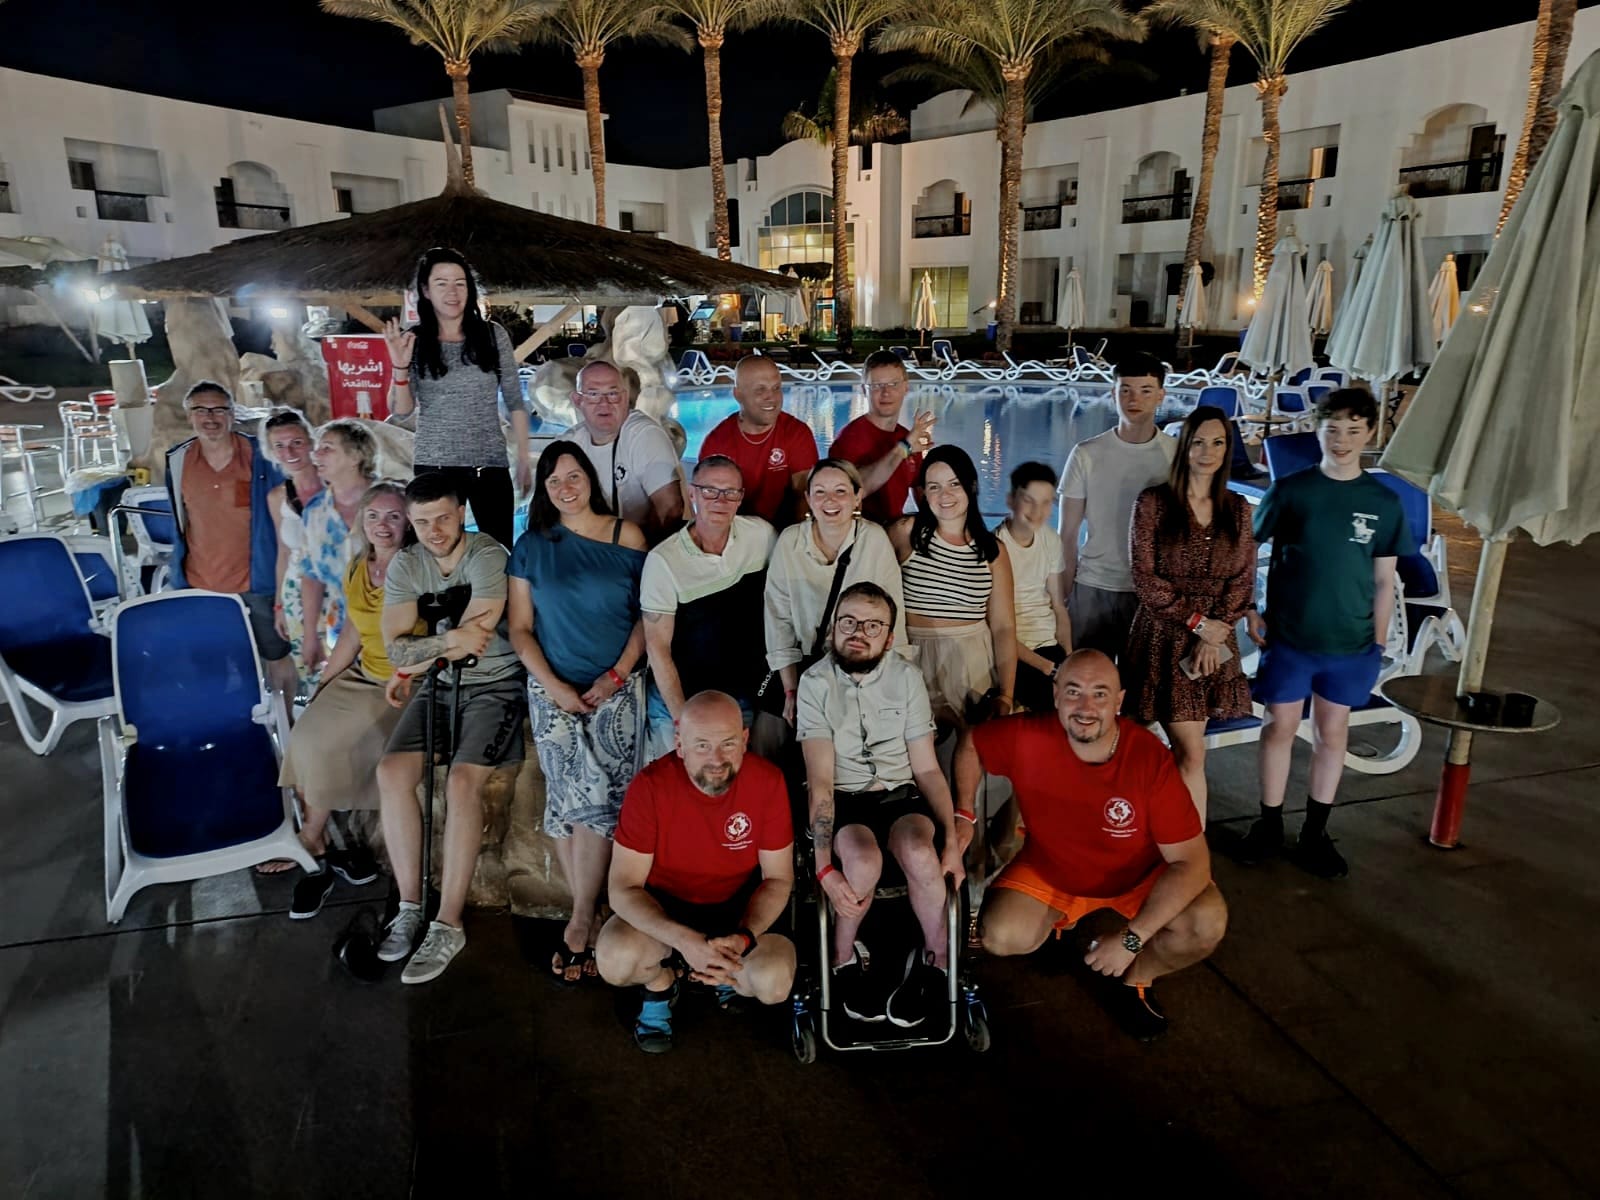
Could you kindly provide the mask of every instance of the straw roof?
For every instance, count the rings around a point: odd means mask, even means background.
[[[31,290],[47,282],[46,273],[36,268],[27,266],[0,266],[0,288],[13,288],[21,290]]]
[[[462,252],[472,263],[491,300],[531,303],[633,304],[654,302],[671,295],[750,291],[779,294],[796,289],[797,281],[709,257],[682,245],[645,235],[625,233],[496,201],[474,191],[451,186],[439,196],[367,214],[237,240],[201,254],[157,262],[116,274],[115,284],[123,296],[151,299],[253,295],[341,305],[397,305],[414,278],[417,257],[424,249],[444,244]]]

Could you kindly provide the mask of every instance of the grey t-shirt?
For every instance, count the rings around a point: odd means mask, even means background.
[[[507,440],[501,424],[497,396],[503,400],[507,412],[527,411],[510,338],[502,326],[491,321],[499,356],[499,373],[489,373],[476,364],[462,362],[463,343],[442,342],[439,349],[447,372],[440,378],[425,377],[413,364],[411,385],[418,409],[413,461],[426,466],[508,467]]]
[[[491,535],[468,531],[466,552],[448,577],[441,573],[438,560],[419,544],[400,551],[389,565],[385,585],[385,606],[417,602],[420,616],[429,617],[437,604],[458,617],[473,599],[504,599],[507,594],[507,552]],[[503,611],[495,630],[476,666],[462,670],[464,683],[487,683],[515,676],[523,668],[507,637],[507,616]]]

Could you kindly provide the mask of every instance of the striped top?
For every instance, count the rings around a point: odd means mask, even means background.
[[[987,617],[987,602],[993,585],[992,564],[980,560],[973,545],[953,546],[935,534],[925,552],[915,550],[901,564],[905,609],[908,614],[928,618],[983,622]]]

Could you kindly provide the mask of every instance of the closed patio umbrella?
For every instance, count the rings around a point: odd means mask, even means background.
[[[927,334],[937,327],[937,314],[930,273],[925,271],[922,276],[915,307],[914,328],[923,336],[918,340],[925,343]]]
[[[1285,378],[1314,365],[1305,284],[1300,263],[1302,247],[1291,231],[1277,242],[1268,276],[1240,350],[1239,360],[1257,372],[1269,375],[1281,373]]]
[[[137,301],[120,299],[113,295],[101,295],[93,306],[91,328],[96,337],[123,344],[130,358],[136,357],[133,347],[151,338],[151,329],[142,304]],[[104,275],[127,270],[129,265],[126,250],[114,237],[108,236],[97,252],[97,274]]]
[[[1067,273],[1063,281],[1061,294],[1058,301],[1057,324],[1066,329],[1070,345],[1072,331],[1082,328],[1085,322],[1086,309],[1081,276],[1077,268],[1073,267]]]
[[[1477,691],[1482,683],[1495,598],[1509,536],[1520,527],[1540,545],[1580,541],[1600,528],[1600,233],[1593,215],[1600,207],[1600,53],[1580,66],[1557,102],[1558,124],[1483,268],[1467,304],[1383,457],[1383,466],[1429,489],[1437,503],[1457,513],[1485,537],[1457,693]],[[1434,818],[1435,844],[1455,844],[1469,771],[1471,734],[1453,732]]]
[[[1333,294],[1333,268],[1330,261],[1323,259],[1316,268],[1308,287],[1308,321],[1313,337],[1327,334],[1332,327],[1334,315]]]
[[[1207,305],[1202,270],[1198,262],[1192,266],[1186,281],[1179,311],[1178,324],[1180,329],[1198,329],[1203,327],[1208,319]]]
[[[1441,344],[1459,315],[1460,297],[1456,262],[1453,254],[1446,255],[1429,288],[1429,300],[1435,344]]]
[[[1330,363],[1374,384],[1381,397],[1384,384],[1425,368],[1434,360],[1436,350],[1428,304],[1428,278],[1422,263],[1419,228],[1420,211],[1414,199],[1402,192],[1389,199],[1360,275],[1329,336],[1326,348]],[[1384,422],[1380,421],[1380,441]]]

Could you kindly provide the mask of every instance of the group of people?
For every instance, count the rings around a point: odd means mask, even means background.
[[[821,457],[811,431],[784,410],[781,374],[768,358],[741,359],[733,388],[739,410],[709,433],[687,478],[663,427],[632,407],[623,373],[600,360],[583,366],[572,401],[581,421],[533,460],[509,338],[482,316],[471,268],[455,251],[431,249],[418,264],[418,327],[388,329],[393,412],[418,411],[415,476],[407,483],[376,479],[373,437],[359,422],[334,421],[314,432],[293,412],[268,417],[259,440],[234,431],[227,389],[202,382],[184,400],[196,437],[171,451],[168,475],[181,535],[174,571],[179,583],[242,595],[272,684],[292,691],[296,660],[320,679],[291,736],[282,772],[306,809],[301,836],[320,868],[297,882],[290,916],[315,916],[336,883],[377,878],[372,854],[329,844],[330,812],[376,807],[401,901],[378,952],[412,984],[437,978],[466,943],[462,914],[481,839],[484,782],[523,756],[525,717],[545,781],[545,817],[574,905],[548,969],[569,987],[595,975],[642,993],[634,1035],[643,1051],[671,1048],[673,1004],[685,979],[711,985],[723,1007],[784,1000],[795,972],[794,946],[777,932],[802,858],[835,913],[829,982],[849,1018],[912,1028],[926,1020],[948,988],[947,879],[961,883],[974,837],[1023,843],[991,884],[978,926],[990,954],[1027,954],[1092,912],[1111,910],[1122,924],[1088,942],[1084,962],[1111,980],[1108,1003],[1129,1032],[1149,1038],[1166,1026],[1153,981],[1212,952],[1227,925],[1204,838],[1206,721],[1250,711],[1235,625],[1265,646],[1255,691],[1269,713],[1261,744],[1263,804],[1240,857],[1253,862],[1281,850],[1290,749],[1308,697],[1316,733],[1308,811],[1293,860],[1327,878],[1346,869],[1326,833],[1351,709],[1375,681],[1406,526],[1391,493],[1362,474],[1359,453],[1377,418],[1366,392],[1336,391],[1319,408],[1320,469],[1276,482],[1254,514],[1226,487],[1234,427],[1218,409],[1196,408],[1175,439],[1156,430],[1164,367],[1138,355],[1118,367],[1116,428],[1075,447],[1060,485],[1049,464],[1026,462],[1012,472],[1007,519],[991,530],[981,516],[977,467],[960,447],[936,444],[933,413],[902,425],[908,373],[894,354],[872,354],[862,371],[868,406]],[[860,934],[888,855],[904,878],[921,937],[904,961],[875,960]],[[436,752],[449,763],[439,909],[424,912],[419,804],[432,708]],[[1011,781],[1010,829],[994,830],[984,799],[992,777]],[[1258,540],[1273,544],[1266,616],[1253,606]],[[511,542],[515,492],[530,495],[527,532]],[[810,852],[797,857],[792,813],[804,812]]]

